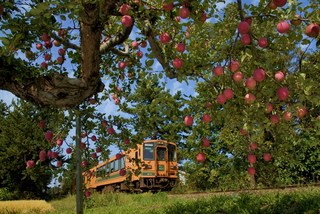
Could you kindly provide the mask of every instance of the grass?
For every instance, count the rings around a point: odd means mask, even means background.
[[[320,187],[313,187],[311,188],[302,188],[294,190],[261,191],[251,192],[229,193],[212,194],[206,195],[204,194],[200,195],[196,194],[184,195],[183,194],[171,195],[162,192],[154,194],[150,193],[136,194],[114,193],[100,194],[96,193],[92,194],[91,198],[85,202],[84,213],[97,214],[124,214],[128,213],[141,214],[147,213],[162,214],[194,214],[199,213],[203,214],[208,213],[231,213],[260,213],[267,214],[276,213],[287,214],[291,213],[320,214]],[[69,196],[63,199],[49,202],[56,210],[50,213],[54,214],[69,213],[75,213],[75,196]]]
[[[43,200],[17,200],[15,201],[0,201],[0,214],[16,214],[20,213],[29,214],[48,213],[53,211],[53,209],[52,205]]]

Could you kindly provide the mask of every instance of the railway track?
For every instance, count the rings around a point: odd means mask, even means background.
[[[226,190],[207,192],[196,192],[180,193],[168,192],[168,196],[171,197],[183,197],[190,198],[207,197],[217,195],[235,195],[243,193],[256,193],[256,194],[268,192],[277,192],[277,191],[281,192],[288,191],[286,192],[301,190],[309,188],[319,188],[320,190],[320,183],[315,183],[317,184],[307,185],[295,185],[282,187],[274,188],[256,188],[252,189],[234,190]]]

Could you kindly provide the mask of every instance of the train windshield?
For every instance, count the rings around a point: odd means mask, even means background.
[[[154,144],[152,143],[144,143],[143,148],[143,156],[144,160],[154,160]]]
[[[157,160],[160,161],[164,161],[166,158],[166,148],[164,147],[161,147],[157,148]]]
[[[168,161],[176,161],[176,146],[171,144],[169,144],[168,147]]]

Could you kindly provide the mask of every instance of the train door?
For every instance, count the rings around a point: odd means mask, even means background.
[[[156,149],[156,176],[162,177],[161,176],[167,177],[168,175],[168,152],[167,147],[161,146],[157,146]]]

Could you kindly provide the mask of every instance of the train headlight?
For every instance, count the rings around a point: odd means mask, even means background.
[[[178,168],[175,166],[170,166],[171,171],[172,170],[176,170]]]

